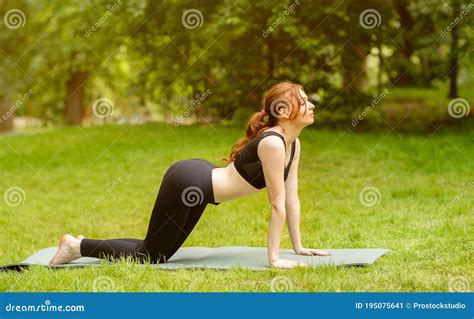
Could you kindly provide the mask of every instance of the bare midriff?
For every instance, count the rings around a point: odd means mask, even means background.
[[[235,167],[234,162],[232,162],[224,167],[220,167],[212,169],[212,179],[214,199],[218,203],[253,194],[258,192],[259,190],[246,181],[238,172]],[[285,162],[288,167],[291,155],[291,148],[288,148],[286,152]]]
[[[212,180],[214,196],[214,200],[219,203],[252,194],[257,193],[259,190],[247,182],[237,171],[234,165],[234,161],[225,167],[214,168],[212,171]]]

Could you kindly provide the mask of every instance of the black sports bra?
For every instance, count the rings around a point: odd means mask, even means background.
[[[256,188],[259,189],[266,187],[262,166],[258,154],[258,143],[264,138],[271,135],[279,136],[283,140],[286,150],[286,144],[283,136],[276,132],[272,131],[267,131],[254,138],[248,143],[235,159],[234,165],[239,174],[249,183]],[[293,142],[291,152],[290,159],[287,167],[285,167],[284,176],[284,180],[286,180],[294,157],[295,149],[295,142]]]

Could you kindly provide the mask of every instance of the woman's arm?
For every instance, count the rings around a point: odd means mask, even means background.
[[[279,248],[282,230],[285,220],[285,195],[284,180],[285,150],[285,146],[280,138],[275,136],[270,136],[260,141],[258,148],[258,153],[262,166],[265,179],[268,196],[271,208],[271,217],[268,235],[268,259],[270,264],[279,259]]]
[[[295,156],[286,181],[285,183],[286,195],[285,208],[286,206],[286,215],[288,219],[288,228],[293,248],[296,254],[303,255],[310,255],[329,256],[331,253],[317,250],[304,248],[301,242],[300,227],[300,204],[298,194],[298,172],[301,149],[299,139],[296,139],[295,152]]]
[[[271,207],[271,217],[268,235],[268,261],[272,266],[288,268],[300,265],[304,263],[279,259],[279,249],[282,230],[284,225],[286,212],[285,205],[285,186],[284,179],[285,155],[285,147],[282,140],[278,137],[274,136],[270,136],[260,141],[258,148],[258,154],[261,161],[267,189],[269,200]]]
[[[292,163],[285,185],[286,198],[285,203],[286,213],[289,232],[294,252],[298,253],[303,247],[301,243],[300,226],[300,204],[298,194],[298,172],[300,153],[300,143],[297,137],[295,145],[295,156]]]

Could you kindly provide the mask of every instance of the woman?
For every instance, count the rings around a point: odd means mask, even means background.
[[[165,262],[178,250],[194,228],[208,203],[216,205],[225,201],[255,193],[266,186],[271,207],[271,217],[268,236],[268,261],[271,266],[279,268],[291,268],[305,265],[303,263],[279,258],[279,247],[282,230],[286,216],[293,248],[296,254],[328,256],[328,252],[304,248],[301,243],[299,227],[300,217],[300,205],[297,192],[297,174],[301,149],[298,137],[303,128],[314,122],[314,106],[309,100],[301,86],[290,82],[282,82],[271,87],[264,98],[262,111],[254,113],[248,123],[245,137],[239,140],[232,148],[230,156],[224,160],[229,164],[225,167],[218,167],[207,161],[198,159],[186,160],[175,163],[165,173],[152,213],[147,234],[144,240],[127,238],[104,240],[94,240],[80,236],[76,238],[67,234],[62,237],[58,251],[49,263],[53,265],[67,263],[82,256],[112,259],[123,256],[130,256],[140,261],[147,260],[153,263]]]

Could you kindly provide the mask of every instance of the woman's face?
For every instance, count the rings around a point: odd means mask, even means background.
[[[307,96],[305,92],[301,89],[299,92],[300,97],[299,110],[298,114],[294,121],[296,121],[303,126],[307,126],[313,124],[314,122],[314,110],[315,106],[309,101]]]

